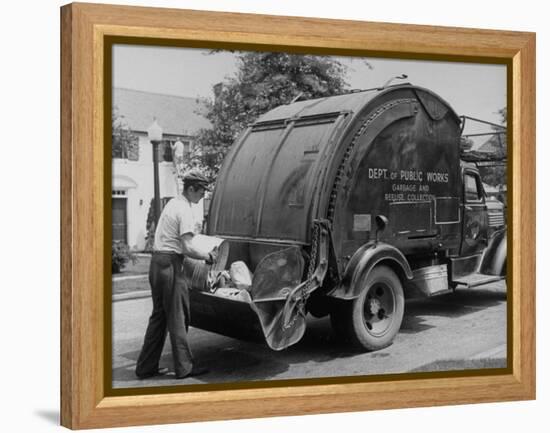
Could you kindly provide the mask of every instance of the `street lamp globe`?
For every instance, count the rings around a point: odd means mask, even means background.
[[[154,118],[153,122],[149,128],[147,130],[149,142],[150,141],[152,142],[157,141],[157,142],[162,140],[163,131],[161,126],[158,123],[156,118]]]

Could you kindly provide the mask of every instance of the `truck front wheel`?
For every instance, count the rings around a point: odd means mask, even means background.
[[[402,285],[398,277],[392,269],[386,266],[381,265],[376,267],[359,283],[364,285],[360,295],[356,299],[342,303],[337,307],[331,315],[332,324],[336,332],[351,342],[354,346],[371,351],[378,350],[390,345],[400,329],[404,313],[404,298]]]

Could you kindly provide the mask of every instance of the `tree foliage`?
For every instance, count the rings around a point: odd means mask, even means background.
[[[112,111],[112,158],[121,158],[133,160],[139,160],[139,141],[137,136],[131,131],[129,126],[123,116],[119,112],[117,107],[114,107]]]
[[[474,144],[474,142],[471,138],[465,137],[464,136],[460,138],[460,151],[463,152],[467,152],[471,150]]]
[[[500,122],[502,126],[506,126],[507,124],[507,107],[505,107],[497,111],[497,113],[500,117]],[[499,128],[493,128],[496,129],[501,129]]]
[[[484,182],[493,186],[497,186],[506,185],[507,181],[507,175],[506,164],[489,167],[480,167],[480,174]],[[488,142],[487,148],[494,149],[493,156],[495,158],[507,158],[507,135],[505,130],[504,133],[502,128],[494,126],[492,128],[495,133]],[[505,107],[497,111],[500,118],[500,122],[502,126],[506,127],[507,123],[507,108]]]
[[[127,264],[130,260],[134,265],[137,260],[137,256],[131,252],[129,246],[123,242],[119,241],[112,241],[112,272],[113,274],[121,272],[121,271]]]
[[[327,56],[299,55],[284,53],[242,52],[237,54],[237,73],[214,86],[215,99],[201,99],[205,117],[211,122],[212,128],[199,131],[196,141],[195,154],[191,156],[189,166],[201,166],[210,176],[215,177],[223,159],[229,148],[242,131],[261,115],[278,106],[292,102],[296,98],[311,99],[344,93],[348,85],[345,80],[346,66],[333,58]]]

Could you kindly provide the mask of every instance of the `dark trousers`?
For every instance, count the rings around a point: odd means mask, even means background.
[[[137,362],[136,375],[145,376],[158,370],[159,363],[166,337],[167,331],[170,338],[174,368],[176,376],[184,376],[192,370],[192,355],[188,341],[188,330],[190,313],[188,288],[182,273],[182,263],[183,259],[181,255],[156,252],[152,257],[149,272],[149,280],[151,287],[153,306],[153,310],[149,320],[142,349]]]

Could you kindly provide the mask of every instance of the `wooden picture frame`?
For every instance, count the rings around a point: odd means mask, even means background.
[[[339,412],[410,407],[535,399],[535,35],[531,33],[271,16],[76,3],[61,7],[61,97],[62,101],[61,124],[61,424],[72,429]],[[111,172],[106,163],[104,140],[105,132],[104,69],[105,42],[108,37],[149,38],[155,41],[177,41],[180,46],[234,47],[263,49],[276,48],[299,52],[348,53],[416,59],[440,59],[506,63],[510,69],[508,89],[509,111],[509,188],[513,194],[509,208],[509,248],[512,252],[508,276],[509,315],[508,350],[509,367],[505,373],[388,375],[362,382],[337,382],[292,386],[257,386],[186,392],[115,396],[106,396],[105,375],[105,334],[109,300],[104,289],[110,282],[110,272],[107,266],[106,229],[110,223],[105,198],[106,175]]]

